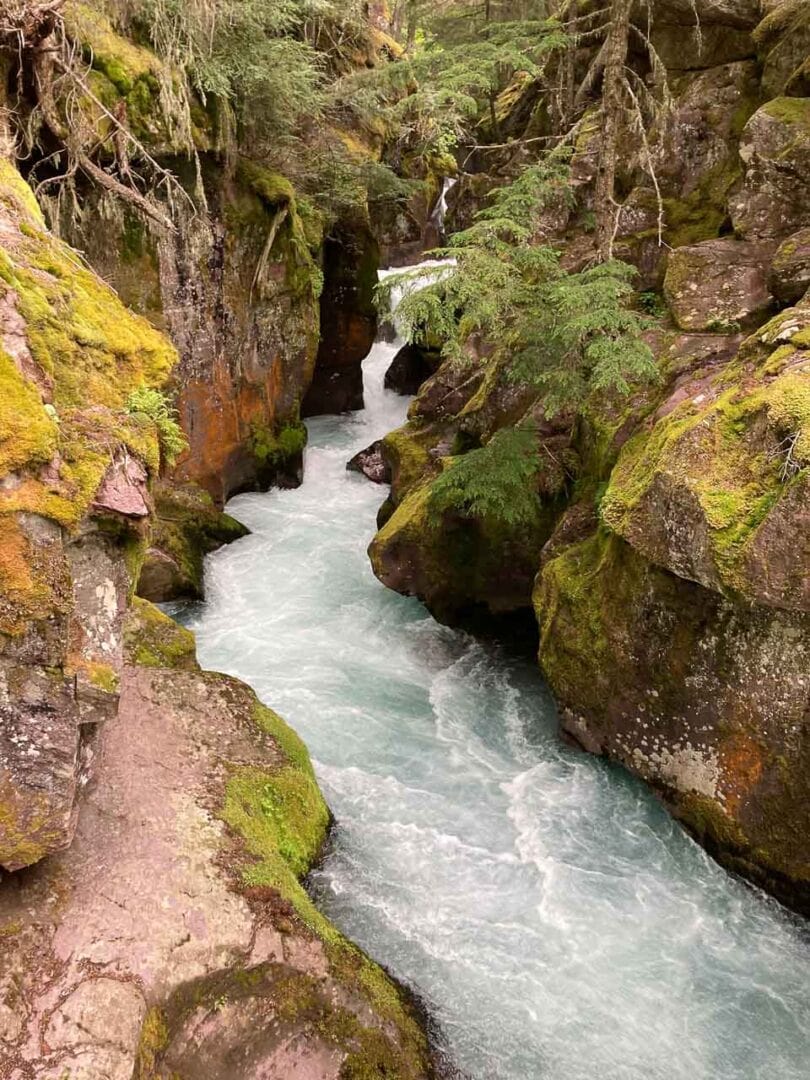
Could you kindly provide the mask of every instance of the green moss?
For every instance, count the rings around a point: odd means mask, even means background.
[[[256,703],[253,722],[275,742],[284,763],[274,770],[251,767],[235,767],[228,781],[221,817],[243,840],[247,852],[258,860],[244,870],[245,880],[252,884],[272,885],[285,897],[298,899],[301,892],[297,882],[312,866],[324,842],[330,819],[329,812],[318,788],[305,746],[284,721],[268,708]]]
[[[624,446],[599,509],[604,523],[625,537],[637,526],[635,512],[659,475],[692,492],[710,529],[709,539],[717,571],[727,590],[745,592],[749,585],[743,570],[746,547],[792,481],[782,473],[783,457],[789,444],[794,472],[810,464],[810,388],[804,366],[795,362],[799,354],[795,346],[797,334],[793,335],[788,349],[779,342],[787,326],[803,325],[800,309],[782,314],[745,342],[736,360],[717,374],[713,388],[696,400],[688,399],[648,430],[641,430]]]
[[[256,702],[253,713],[255,723],[276,744],[282,761],[275,769],[234,766],[228,779],[220,816],[242,840],[246,857],[240,874],[246,887],[271,888],[287,901],[305,926],[323,941],[335,976],[362,994],[382,1017],[407,1026],[410,1038],[422,1041],[415,1024],[405,1016],[399,991],[382,970],[355,947],[320,913],[298,881],[315,863],[326,837],[330,816],[316,782],[307,749],[295,733],[275,712]]]
[[[17,518],[13,514],[0,513],[0,634],[17,635],[23,632],[30,620],[43,620],[57,613],[67,611],[71,599],[60,578],[62,567],[59,557],[31,544],[23,531]]]
[[[280,174],[272,172],[257,163],[245,158],[240,158],[237,168],[237,178],[264,203],[272,209],[295,202],[295,191],[289,180]]]
[[[392,494],[398,503],[411,491],[436,472],[436,466],[428,451],[427,445],[432,439],[420,439],[417,428],[409,424],[386,435],[383,441],[383,454],[392,471]]]
[[[251,448],[255,456],[262,465],[280,469],[289,464],[295,462],[305,449],[308,435],[306,427],[302,422],[284,424],[279,430],[260,422],[255,422],[252,429]]]
[[[803,133],[810,135],[810,99],[794,97],[780,97],[769,102],[761,108],[764,113],[783,123],[799,127]]]
[[[0,347],[0,475],[4,476],[28,465],[44,464],[52,459],[57,448],[59,428],[44,408],[40,392],[35,385],[25,379],[10,356]]]
[[[159,1075],[156,1070],[159,1055],[167,1048],[169,1041],[169,1035],[165,1015],[160,1008],[153,1006],[148,1011],[142,1025],[137,1052],[135,1080],[155,1080]]]
[[[179,570],[177,594],[193,598],[202,597],[205,555],[248,534],[248,530],[232,517],[217,510],[207,492],[193,484],[178,485],[164,480],[155,485],[154,494],[155,512],[152,522],[151,546],[170,557]]]
[[[169,88],[185,77],[180,71],[171,69],[151,50],[118,33],[104,10],[74,0],[65,5],[65,26],[68,36],[81,47],[86,62],[91,68],[91,87],[96,97],[111,111],[115,112],[122,102],[125,106],[128,126],[133,135],[147,145],[178,151],[191,149],[181,103],[183,95],[175,90],[174,94],[162,94],[162,87]],[[92,101],[86,99],[80,102],[91,124],[102,134],[109,130],[110,122]],[[172,96],[178,99],[177,116],[166,108]]]
[[[82,660],[79,669],[84,675],[92,686],[110,694],[117,694],[120,687],[120,677],[113,667],[104,663]]]
[[[198,668],[194,635],[147,601],[135,597],[128,611],[124,629],[124,641],[125,653],[128,663],[148,667],[194,670]]]
[[[0,155],[0,202],[14,212],[21,220],[21,225],[26,226],[25,235],[35,238],[44,233],[46,227],[42,213],[33,191],[7,157]]]
[[[615,571],[620,555],[619,542],[601,528],[587,540],[570,546],[561,555],[547,563],[538,579],[534,597],[534,605],[540,631],[540,664],[552,688],[565,700],[566,693],[576,691],[581,696],[582,688],[594,684],[591,677],[582,678],[584,671],[611,667],[611,651],[606,635],[606,623],[603,612],[603,582],[619,583],[620,577]],[[612,602],[622,603],[617,595]]]
[[[663,200],[666,221],[665,240],[673,248],[689,245],[717,237],[727,216],[727,201],[732,188],[741,175],[741,167],[736,152],[718,163],[702,177],[697,187],[687,195],[677,198],[667,198]],[[754,109],[746,106],[746,121]]]
[[[0,865],[30,866],[40,861],[48,851],[50,838],[48,826],[49,809],[46,796],[27,791],[24,803],[24,817],[19,805],[17,792],[7,783],[0,782]]]

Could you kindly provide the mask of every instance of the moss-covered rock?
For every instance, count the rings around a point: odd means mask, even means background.
[[[810,96],[810,11],[802,0],[776,0],[765,13],[765,17],[755,30],[753,35],[763,67],[762,82],[766,97],[773,98],[787,94],[791,96]]]
[[[89,772],[97,725],[116,712],[122,656],[122,621],[145,545],[145,523],[150,510],[149,482],[160,466],[158,431],[149,417],[129,414],[128,397],[137,387],[163,387],[177,356],[172,345],[147,322],[127,311],[113,291],[84,265],[76,254],[48,233],[30,190],[8,160],[0,160],[0,220],[4,240],[0,266],[0,306],[3,328],[0,367],[0,676],[4,688],[0,734],[0,866],[20,868],[69,843],[76,823],[76,797]]]
[[[195,639],[192,633],[180,625],[147,600],[135,596],[124,623],[124,648],[127,663],[137,666],[163,668],[175,668],[183,670],[198,670]]]
[[[286,724],[238,680],[185,668],[189,655],[150,605],[136,605],[130,628],[130,658],[147,662],[126,668],[120,712],[104,729],[104,767],[91,791],[73,847],[44,864],[37,884],[31,877],[0,893],[0,932],[3,936],[0,1001],[20,1062],[33,1074],[79,1072],[94,1076],[136,1076],[139,1080],[226,1075],[234,1080],[251,1080],[258,1075],[296,1076],[314,1067],[323,1078],[386,1076],[398,1080],[426,1080],[432,1073],[426,1039],[401,990],[316,910],[300,881],[322,849],[330,814],[318,789],[306,749]],[[59,997],[46,1042],[32,1037],[50,989]],[[115,978],[91,966],[101,956],[115,957]],[[71,941],[71,963],[61,962],[55,951],[64,937]],[[48,900],[58,883],[59,923]],[[24,922],[25,932],[2,932]]]
[[[741,138],[740,151],[745,167],[744,184],[731,201],[731,212],[735,230],[746,239],[765,238],[781,239],[810,223],[810,98],[781,97],[768,102],[757,111],[747,124]]]
[[[790,610],[810,610],[810,549],[806,541],[810,508],[807,483],[810,460],[810,352],[806,347],[808,311],[799,307],[783,313],[745,343],[734,362],[682,388],[623,449],[600,507],[603,521],[653,563],[717,591]]]
[[[89,88],[105,108],[116,115],[125,115],[128,126],[133,135],[159,154],[190,152],[194,144],[184,74],[165,63],[150,49],[117,32],[112,20],[103,8],[76,0],[68,0],[65,6],[65,32],[81,51],[90,68]],[[95,130],[105,136],[113,126],[107,115],[90,99],[80,102]]]
[[[203,594],[204,556],[248,534],[248,529],[233,518],[217,509],[208,493],[193,484],[180,485],[164,481],[156,486],[154,494],[155,510],[149,544],[138,580],[138,592],[141,597],[156,602],[185,598],[200,599]]]
[[[809,640],[807,614],[781,612],[761,605],[742,609],[715,593],[655,566],[618,537],[599,532],[566,548],[542,568],[534,596],[541,631],[540,664],[561,705],[564,728],[589,751],[610,755],[657,788],[679,816],[711,851],[797,908],[810,911],[810,854],[807,849],[809,744],[804,723]]]

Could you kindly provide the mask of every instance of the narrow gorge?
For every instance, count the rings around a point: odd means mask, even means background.
[[[810,4],[799,0],[75,0],[0,1],[0,1080],[688,1080],[803,1080],[810,1071],[810,173]]]

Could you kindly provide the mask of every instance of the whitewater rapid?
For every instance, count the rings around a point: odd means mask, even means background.
[[[398,346],[378,343],[365,365],[366,409],[358,414],[310,420],[304,484],[299,490],[239,496],[227,508],[251,529],[251,535],[208,558],[206,573],[207,602],[185,617],[197,635],[201,663],[243,678],[299,731],[311,750],[321,784],[338,821],[331,851],[312,884],[320,906],[346,933],[422,995],[436,1015],[456,1064],[474,1080],[800,1080],[810,1077],[810,944],[806,928],[768,899],[726,874],[673,822],[645,789],[617,768],[564,746],[557,737],[554,705],[534,666],[433,622],[419,603],[389,592],[373,578],[365,553],[385,490],[344,469],[349,457],[404,421],[408,401],[383,390],[383,375]]]

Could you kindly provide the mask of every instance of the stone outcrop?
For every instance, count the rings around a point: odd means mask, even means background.
[[[360,473],[373,482],[383,484],[391,484],[391,473],[390,468],[386,462],[383,454],[381,440],[377,441],[353,456],[347,464],[347,470]]]
[[[783,304],[798,303],[810,288],[810,228],[800,230],[782,242],[775,254],[770,268],[769,279],[769,287],[774,296]]]
[[[375,340],[377,323],[374,298],[379,260],[379,248],[366,222],[358,219],[344,224],[324,242],[324,285],[321,300],[321,338],[312,381],[303,403],[303,416],[311,416],[326,413],[336,413],[363,408],[362,362],[368,354]]]
[[[177,356],[170,343],[144,320],[128,311],[109,287],[80,263],[76,255],[49,234],[29,188],[6,159],[0,162],[0,229],[3,266],[0,375],[0,867],[15,871],[69,845],[75,829],[79,795],[92,776],[98,729],[116,713],[122,662],[122,622],[147,539],[151,500],[148,486],[161,464],[158,431],[148,416],[128,409],[129,394],[140,387],[165,385]]]
[[[730,201],[730,209],[735,231],[746,239],[781,239],[810,224],[810,98],[784,98],[775,99],[762,106],[748,122],[741,137],[740,154],[745,166],[744,182],[740,190]]]
[[[414,344],[406,344],[397,353],[385,374],[384,381],[385,388],[403,395],[415,395],[426,380],[438,370],[442,359],[440,350],[423,348]]]
[[[70,849],[0,889],[0,1073],[11,1080],[78,1078],[117,1080],[204,1076],[251,1080],[258,1076],[340,1078],[385,1075],[411,1080],[433,1075],[423,1034],[396,986],[319,915],[298,881],[316,858],[326,835],[330,816],[317,788],[306,750],[289,728],[238,681],[196,669],[191,635],[141,601],[126,626],[128,661],[123,674],[120,710],[106,725],[98,748],[101,764]]]
[[[217,510],[210,496],[194,484],[182,485],[161,481],[154,489],[155,521],[139,575],[137,587],[139,596],[156,603],[183,598],[203,599],[203,556],[246,535],[249,531],[232,517]]]
[[[663,291],[670,310],[679,328],[688,331],[705,331],[750,328],[763,322],[775,303],[769,289],[768,276],[774,250],[773,243],[738,242],[731,238],[722,238],[676,249],[669,257]]]

